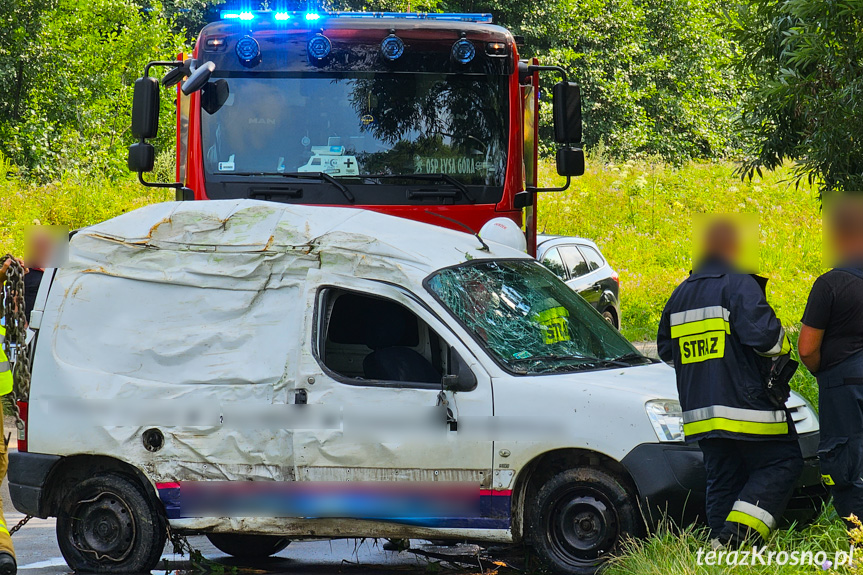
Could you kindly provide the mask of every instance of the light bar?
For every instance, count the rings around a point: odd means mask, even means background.
[[[312,22],[327,18],[370,19],[394,19],[417,20],[452,21],[492,24],[492,15],[487,13],[427,13],[419,12],[415,13],[391,12],[329,12],[325,13],[290,11],[241,11],[223,10],[220,14],[222,20],[238,20],[249,21],[258,18],[270,18],[276,21],[285,21],[296,19]]]
[[[253,20],[256,15],[254,12],[248,11],[222,11],[220,15],[222,19],[237,19],[246,21]]]

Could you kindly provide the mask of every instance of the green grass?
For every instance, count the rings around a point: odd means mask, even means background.
[[[823,264],[820,208],[814,190],[804,187],[797,189],[789,183],[790,169],[784,169],[749,182],[733,176],[733,163],[688,163],[678,168],[662,164],[635,162],[616,164],[588,159],[587,174],[575,179],[567,192],[541,194],[538,209],[538,229],[545,233],[583,236],[596,241],[611,264],[620,273],[623,334],[633,341],[654,340],[663,305],[673,290],[690,272],[692,251],[691,228],[693,213],[754,213],[759,215],[761,241],[759,272],[769,278],[768,299],[794,340],[809,291],[816,277],[825,271]],[[811,401],[818,399],[814,379],[801,368],[792,384]],[[541,168],[541,185],[559,184],[562,180],[555,174],[550,164]]]
[[[633,540],[626,543],[624,553],[613,559],[606,569],[602,571],[603,575],[671,575],[720,574],[737,572],[749,575],[777,575],[824,572],[821,566],[777,565],[746,564],[735,567],[712,565],[698,565],[698,550],[706,552],[711,550],[706,528],[688,528],[682,531],[662,527],[655,536],[642,540]],[[776,531],[766,545],[765,562],[769,551],[781,551],[803,553],[809,551],[813,556],[820,551],[826,552],[829,561],[834,561],[837,551],[848,552],[850,547],[848,532],[831,509],[825,509],[813,524],[801,529],[786,529]],[[837,574],[856,573],[858,551],[855,551],[855,567],[833,565],[828,572]]]
[[[35,223],[67,226],[70,230],[97,223],[147,204],[173,199],[173,190],[146,188],[131,179],[113,182],[80,180],[70,178],[44,185],[37,185],[23,182],[12,175],[8,164],[0,157],[0,244],[0,255],[7,253],[22,255],[24,247],[24,234],[26,227]]]

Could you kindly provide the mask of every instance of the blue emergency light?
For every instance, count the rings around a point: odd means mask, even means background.
[[[482,23],[492,23],[492,15],[487,13],[427,13],[419,12],[415,13],[391,12],[344,12],[340,11],[321,13],[315,12],[283,11],[273,12],[268,10],[262,11],[236,10],[223,10],[220,14],[222,20],[236,20],[249,21],[257,19],[271,19],[275,21],[283,22],[295,19],[315,22],[325,18],[376,19],[395,19],[448,21]]]

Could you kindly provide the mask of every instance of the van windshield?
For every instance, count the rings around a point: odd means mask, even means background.
[[[428,288],[467,328],[507,370],[519,374],[542,374],[601,369],[645,364],[652,361],[642,355],[583,299],[537,262],[529,260],[504,260],[470,263],[436,272],[427,281]]]

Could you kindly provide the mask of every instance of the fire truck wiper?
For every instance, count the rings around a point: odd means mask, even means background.
[[[232,176],[263,176],[318,180],[331,184],[339,190],[349,202],[354,203],[356,198],[345,185],[334,178],[331,175],[324,172],[234,172],[229,174]]]
[[[454,187],[471,203],[476,203],[476,201],[471,195],[466,185],[449,174],[441,173],[422,173],[420,174],[381,174],[361,175],[360,177],[364,179],[375,179],[379,180],[386,179],[408,179],[432,181],[442,181]]]

